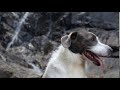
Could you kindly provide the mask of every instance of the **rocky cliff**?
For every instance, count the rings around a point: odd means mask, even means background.
[[[107,58],[104,58],[104,62],[106,66],[106,70],[103,74],[99,67],[95,66],[91,63],[87,63],[89,68],[86,70],[88,74],[89,77],[97,77],[114,78],[118,78],[119,76],[119,37],[118,39],[119,33],[119,13],[117,12],[29,12],[25,19],[23,16],[24,16],[26,12],[0,12],[0,78],[41,78],[42,74],[43,74],[50,57],[53,50],[55,50],[60,44],[60,40],[61,36],[62,36],[74,28],[80,28],[80,30],[85,30],[93,32],[99,37],[102,42],[109,45],[113,48],[113,52],[111,56]],[[15,36],[16,32],[18,34],[17,35],[13,42],[9,48],[8,46]],[[24,18],[25,21],[20,21]],[[9,49],[7,51],[6,48],[8,48]],[[20,22],[22,22],[21,24],[20,26]],[[20,31],[18,30],[16,29],[20,29]]]

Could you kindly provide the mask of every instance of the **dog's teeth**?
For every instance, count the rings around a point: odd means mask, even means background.
[[[87,52],[86,55],[89,55]]]
[[[91,58],[93,58],[92,55]]]
[[[87,54],[89,56],[90,56],[88,52]]]
[[[90,53],[90,57],[93,58],[93,57]]]
[[[89,52],[88,55],[90,56]]]

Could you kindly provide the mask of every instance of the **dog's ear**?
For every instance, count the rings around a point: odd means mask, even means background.
[[[69,36],[71,40],[71,41],[75,41],[77,37],[78,33],[79,32],[71,32]]]
[[[62,37],[61,40],[61,44],[64,46],[62,47],[69,48],[71,44],[71,42],[72,42],[76,40],[78,32],[77,34],[77,32],[73,32],[68,35]]]
[[[71,41],[69,36],[67,35],[66,35],[62,37],[61,40],[61,44],[62,44],[64,48],[69,48],[71,44]]]

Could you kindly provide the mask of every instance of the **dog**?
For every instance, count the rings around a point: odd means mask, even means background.
[[[94,33],[82,30],[83,31],[74,31],[66,35],[61,38],[61,44],[56,51],[54,51],[51,57],[49,62],[48,63],[46,68],[45,73],[44,73],[42,78],[88,78],[85,71],[85,61],[87,60],[92,61],[95,65],[100,66],[102,65],[102,59],[101,61],[100,56],[110,56],[112,51],[112,48],[109,46],[105,44],[101,43],[99,39]]]

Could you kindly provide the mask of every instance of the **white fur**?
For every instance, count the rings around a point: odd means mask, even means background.
[[[91,51],[97,54],[98,55],[104,56],[108,56],[108,50],[112,50],[112,48],[107,45],[104,44],[99,41],[98,37],[96,37],[98,43],[94,46],[91,47],[90,51]]]
[[[59,49],[54,52],[53,53],[48,64],[44,74],[43,77],[44,78],[87,78],[87,76],[85,72],[85,62],[84,58],[85,59],[83,56],[85,55],[76,54],[72,52],[67,48],[66,48],[61,45],[57,48]],[[99,55],[106,56],[108,55],[109,50],[112,50],[111,47],[100,42],[97,36],[96,37],[98,42],[97,45],[91,47],[90,51],[91,51]]]
[[[43,78],[85,78],[87,77],[85,73],[85,62],[86,61],[82,60],[82,58],[80,54],[75,54],[70,51],[66,48],[64,48],[61,44],[58,49],[59,50],[57,50],[53,53],[51,58],[48,64],[45,72],[43,76]]]

